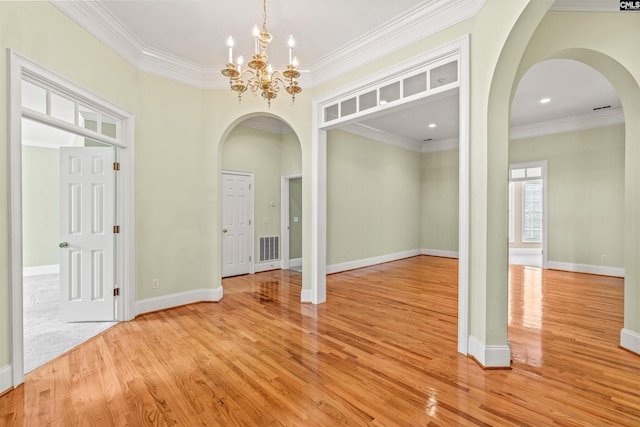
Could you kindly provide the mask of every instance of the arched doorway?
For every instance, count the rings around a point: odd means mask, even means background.
[[[302,159],[300,142],[294,131],[283,121],[277,117],[263,115],[247,117],[241,120],[228,132],[221,150],[222,182],[222,220],[221,229],[222,277],[286,268],[289,264],[282,257],[283,252],[288,254],[288,238],[286,243],[282,231],[282,177],[302,176]],[[302,219],[299,214],[295,225],[300,225]],[[246,203],[238,208],[231,203]],[[242,212],[244,218],[234,218]],[[238,191],[245,192],[236,197]]]
[[[524,32],[530,31],[521,59],[509,57],[503,53],[496,68],[492,82],[488,114],[488,163],[493,166],[487,184],[487,194],[507,194],[506,181],[497,177],[508,168],[508,111],[504,105],[510,105],[510,99],[520,78],[534,64],[547,59],[569,59],[579,61],[590,66],[605,76],[619,94],[625,117],[624,141],[625,165],[634,164],[640,157],[640,147],[634,143],[640,136],[640,125],[631,122],[640,112],[640,89],[632,71],[636,55],[631,47],[618,50],[617,46],[594,35],[584,32],[584,27],[597,26],[600,30],[622,35],[626,31],[633,32],[637,26],[630,23],[622,15],[576,14],[567,19],[567,15],[556,13],[542,14],[547,6],[531,3],[522,15],[532,19],[516,25],[507,44],[506,53],[510,44],[523,43]],[[620,336],[620,346],[640,353],[640,316],[637,311],[640,292],[640,273],[637,261],[640,257],[640,246],[637,232],[639,224],[640,174],[626,166],[624,176],[624,228],[625,232],[624,253],[624,324]],[[496,296],[500,309],[487,314],[487,323],[492,323],[492,336],[487,342],[503,339],[499,335],[506,332],[507,316],[507,269],[506,264],[507,238],[506,198],[499,197],[489,204],[488,210],[496,213],[490,221],[490,240],[496,239],[494,244],[488,243],[494,250],[488,251],[487,266],[491,266],[492,277],[487,286],[490,294]],[[530,18],[537,13],[537,19]]]

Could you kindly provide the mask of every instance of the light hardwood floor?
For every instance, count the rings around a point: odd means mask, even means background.
[[[202,303],[144,315],[131,322],[121,323],[28,375],[24,385],[0,398],[0,425],[121,426],[155,425],[160,426],[331,426],[335,425],[416,426],[546,426],[640,426],[640,357],[617,347],[623,320],[623,281],[619,279],[511,266],[509,337],[512,345],[513,370],[483,370],[471,359],[456,353],[457,261],[449,259],[422,256],[327,277],[328,303],[317,306],[299,303],[301,275],[295,272],[277,271],[224,280],[225,298],[219,303]]]

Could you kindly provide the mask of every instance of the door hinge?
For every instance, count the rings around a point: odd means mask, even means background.
[[[250,262],[252,257],[250,256],[249,256],[249,260]]]
[[[249,220],[249,225],[251,225],[251,220]]]
[[[114,225],[113,230],[114,234],[116,234],[120,233],[120,226],[118,225]]]
[[[120,295],[120,289],[118,288],[114,288],[113,296],[115,297]]]
[[[115,171],[119,171],[120,169],[120,163],[118,162],[114,162],[113,165],[113,170]]]
[[[249,189],[253,188],[252,187],[252,184],[249,184]]]

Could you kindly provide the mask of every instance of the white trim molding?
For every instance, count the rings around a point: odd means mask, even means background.
[[[217,288],[205,288],[155,297],[140,300],[135,302],[135,315],[137,316],[146,313],[173,308],[184,305],[200,302],[219,302],[223,296],[223,289],[221,286]]]
[[[390,145],[396,146],[402,148],[412,151],[421,152],[422,148],[422,143],[406,138],[384,132],[359,123],[351,123],[341,127],[342,130],[367,138]]]
[[[510,133],[510,140],[516,140],[560,133],[576,131],[619,124],[624,124],[624,114],[622,108],[613,108],[609,109],[591,112],[583,115],[567,117],[559,119],[538,122],[526,125],[511,128]]]
[[[301,68],[302,74],[300,80],[300,87],[315,87],[332,80],[382,57],[476,15],[487,0],[433,0],[424,2],[365,34],[331,53],[317,60],[308,68]],[[51,3],[138,70],[201,89],[224,89],[228,87],[228,81],[221,74],[223,66],[206,66],[188,61],[146,45],[102,5],[98,2],[76,0],[70,1],[50,0]]]
[[[273,261],[271,262],[255,263],[254,266],[254,273],[258,273],[268,271],[274,270],[281,269],[281,261]]]
[[[302,289],[301,292],[301,302],[304,303],[312,303],[313,301],[313,293],[312,289]]]
[[[621,347],[632,352],[640,355],[640,334],[625,328],[622,328],[620,335],[620,347]]]
[[[548,268],[550,269],[573,272],[590,274],[607,276],[620,277],[625,277],[625,269],[618,267],[612,267],[593,265],[580,264],[554,261],[549,261]]]
[[[55,264],[53,265],[48,265],[28,267],[23,267],[23,276],[26,277],[55,274],[59,274],[60,270],[60,264]]]
[[[289,260],[289,267],[301,267],[302,265],[302,258],[294,258]]]
[[[421,3],[383,25],[376,28],[311,64],[312,79],[314,87],[339,77],[348,72],[372,62],[382,57],[476,15],[487,0],[434,0]]]
[[[352,261],[336,264],[328,265],[326,269],[326,274],[331,274],[370,266],[394,261],[419,255],[421,255],[421,250],[419,249],[385,255]]]
[[[13,387],[12,380],[13,376],[12,371],[12,365],[7,365],[0,368],[0,394],[1,394],[9,390]]]
[[[481,364],[483,368],[509,368],[511,364],[511,352],[509,344],[501,345],[486,345],[474,336],[469,335],[468,354],[475,358],[477,362]]]
[[[509,255],[542,255],[542,248],[540,247],[538,248],[509,248]]]
[[[428,249],[424,248],[420,251],[422,255],[439,257],[452,258],[459,258],[459,254],[458,251],[441,250],[435,249]]]

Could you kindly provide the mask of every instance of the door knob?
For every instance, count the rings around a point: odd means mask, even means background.
[[[228,230],[226,228],[222,230],[224,232],[222,233],[227,233]]]
[[[68,246],[68,242],[63,242],[59,244],[59,247],[62,248],[67,248]]]

